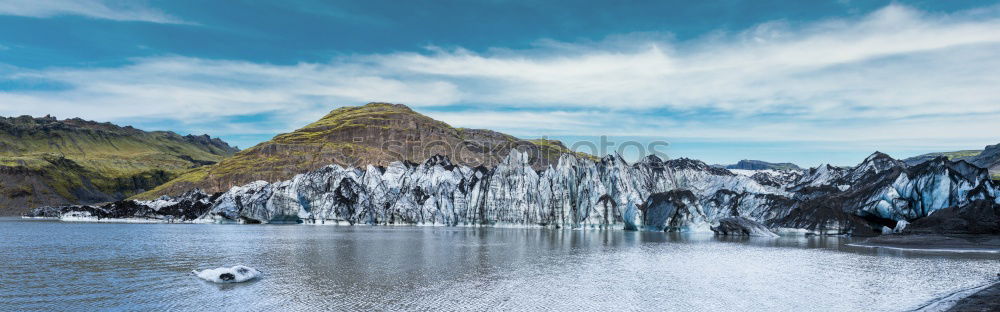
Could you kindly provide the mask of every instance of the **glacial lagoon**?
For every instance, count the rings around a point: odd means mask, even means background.
[[[0,310],[195,310],[332,310],[339,309],[412,310],[641,310],[674,311],[718,310],[823,311],[875,310],[894,311],[912,310],[946,294],[991,282],[1000,270],[1000,254],[960,254],[905,251],[849,246],[858,239],[843,237],[734,238],[703,234],[526,228],[477,228],[457,227],[80,223],[0,218]],[[242,264],[262,271],[262,278],[239,284],[215,284],[198,279],[190,271]]]

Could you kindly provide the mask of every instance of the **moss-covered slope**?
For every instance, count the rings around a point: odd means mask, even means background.
[[[41,205],[92,203],[122,199],[151,189],[197,167],[216,163],[238,151],[221,140],[203,136],[181,136],[172,132],[148,132],[129,127],[121,127],[108,123],[100,123],[78,119],[58,120],[51,117],[37,118],[23,116],[14,118],[0,118],[0,215],[15,215]]]
[[[986,146],[983,150],[966,150],[950,152],[931,153],[908,158],[903,161],[910,165],[915,165],[932,159],[939,156],[945,156],[951,160],[963,160],[979,167],[988,169],[991,175],[994,180],[1000,180],[1000,144]]]
[[[513,147],[529,151],[534,166],[539,169],[556,162],[561,154],[570,152],[561,142],[552,140],[524,140],[505,134],[488,130],[457,128],[418,113],[404,105],[383,103],[371,103],[362,106],[342,107],[334,110],[319,120],[293,132],[277,135],[272,139],[245,150],[215,165],[190,172],[137,198],[149,198],[167,194],[178,194],[192,188],[199,188],[209,191],[222,191],[257,180],[278,181],[331,164],[346,166],[385,165],[394,161],[420,162],[436,154],[449,156],[453,163],[474,166],[480,165],[491,166],[497,164]],[[593,157],[585,153],[580,156]]]

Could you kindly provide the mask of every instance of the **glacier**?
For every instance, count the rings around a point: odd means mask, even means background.
[[[879,234],[885,226],[893,233],[902,230],[911,221],[950,207],[961,207],[980,200],[999,205],[999,191],[986,170],[964,162],[937,158],[911,167],[877,151],[855,167],[821,166],[803,171],[765,170],[727,170],[686,158],[666,160],[651,155],[630,164],[619,155],[608,155],[595,162],[564,153],[556,164],[539,171],[533,170],[528,154],[514,149],[493,168],[454,165],[446,156],[433,156],[422,163],[394,162],[387,166],[343,167],[335,164],[297,175],[289,180],[272,182],[256,181],[215,195],[193,190],[175,197],[163,197],[153,201],[127,200],[99,206],[43,207],[33,210],[32,217],[54,217],[87,216],[97,219],[141,218],[177,222],[242,223],[293,223],[355,225],[526,226],[569,228],[614,228],[632,230],[685,232],[710,232],[725,220],[730,226],[761,224],[781,233],[834,234]],[[753,233],[768,234],[751,225]]]

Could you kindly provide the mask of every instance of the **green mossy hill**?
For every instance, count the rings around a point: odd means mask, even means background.
[[[939,156],[945,156],[952,160],[963,160],[979,167],[988,169],[995,181],[1000,175],[1000,144],[987,145],[983,150],[967,150],[948,152],[931,153],[908,158],[903,161],[910,165],[915,165],[925,161],[933,159]]]
[[[0,117],[0,205],[0,215],[16,215],[36,206],[49,205],[95,203],[122,199],[151,189],[197,167],[216,163],[238,151],[221,140],[203,136],[182,136],[172,132],[148,132],[133,128],[76,119],[59,120],[48,116],[40,118],[22,116],[10,118]]]
[[[151,198],[168,194],[178,194],[193,188],[200,188],[209,191],[221,191],[258,180],[277,181],[291,178],[295,175],[332,164],[361,167],[371,164],[384,166],[395,161],[421,162],[436,154],[448,156],[454,164],[492,166],[501,161],[513,147],[530,152],[532,164],[537,170],[557,162],[560,154],[571,152],[557,140],[522,140],[506,134],[488,130],[457,128],[414,111],[405,105],[384,103],[371,103],[361,106],[337,108],[318,120],[292,132],[278,135],[272,139],[245,150],[215,165],[188,173],[136,198]],[[594,156],[578,154],[590,158]]]
[[[940,156],[944,156],[950,159],[958,159],[968,157],[973,157],[978,155],[982,153],[982,150],[962,150],[960,151],[944,152],[930,153],[923,155],[928,157],[935,158]]]
[[[948,152],[939,153],[935,153],[941,156],[945,156],[952,160],[960,158],[972,157],[977,156],[982,153],[982,150],[964,150],[960,151]]]
[[[915,165],[925,161],[933,159],[942,156],[944,156],[951,160],[961,159],[965,159],[969,158],[974,157],[982,153],[982,150],[960,150],[962,151],[942,152],[928,153],[908,158],[903,160],[909,165]]]

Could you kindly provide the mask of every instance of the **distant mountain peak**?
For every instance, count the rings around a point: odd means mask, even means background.
[[[772,163],[764,161],[758,160],[751,160],[745,159],[740,161],[736,164],[723,166],[727,169],[759,170],[803,170],[800,167],[792,163]]]

